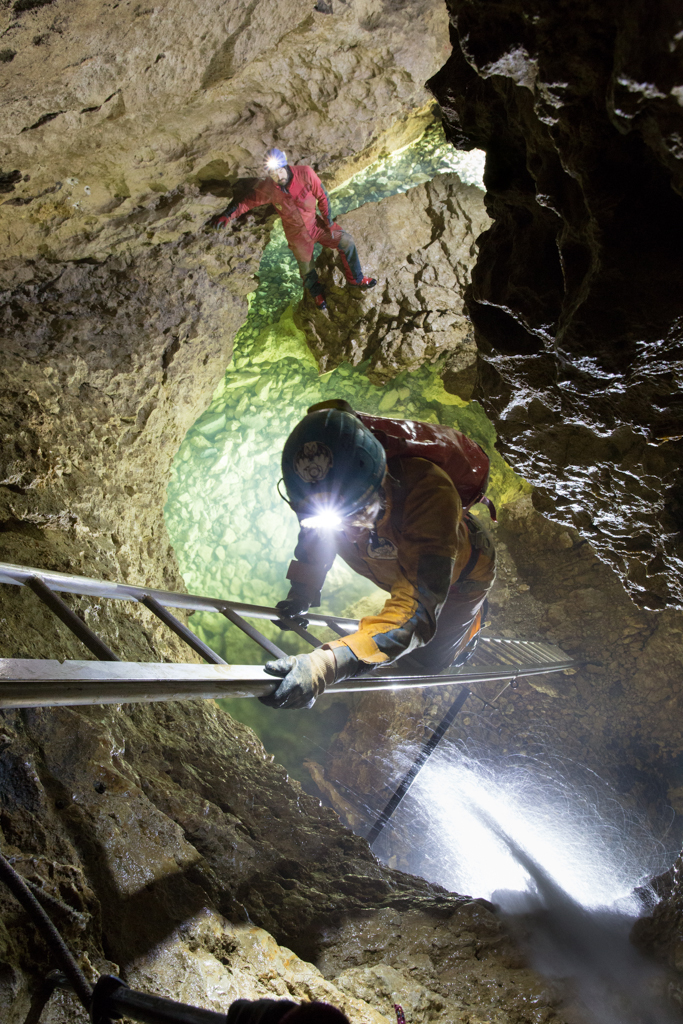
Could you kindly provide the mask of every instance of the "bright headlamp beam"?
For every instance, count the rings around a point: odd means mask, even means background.
[[[280,162],[278,158],[272,157],[266,161],[266,166],[267,170],[274,170],[280,168]]]
[[[337,530],[342,526],[342,518],[335,512],[327,510],[314,515],[307,517],[301,520],[301,525],[306,528],[320,529]]]

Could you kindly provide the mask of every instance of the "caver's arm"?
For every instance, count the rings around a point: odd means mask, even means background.
[[[312,606],[316,607],[320,605],[322,588],[327,574],[333,563],[336,553],[331,536],[323,531],[301,527],[294,554],[295,558],[290,564],[286,577],[292,586],[286,600],[301,601],[301,612]]]
[[[393,661],[410,650],[428,643],[435,633],[438,615],[447,597],[456,563],[464,565],[470,553],[468,533],[462,521],[462,505],[460,497],[450,478],[435,465],[420,459],[407,459],[402,462],[405,474],[403,485],[404,498],[398,553],[401,575],[392,587],[389,597],[379,614],[361,619],[357,632],[326,645],[335,652],[345,646],[363,663],[371,665]]]
[[[267,182],[263,181],[258,183],[240,202],[233,201],[223,212],[212,218],[211,223],[214,227],[223,227],[240,216],[252,209],[272,202],[273,198]]]

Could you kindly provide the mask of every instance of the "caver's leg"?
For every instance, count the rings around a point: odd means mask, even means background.
[[[325,309],[326,305],[322,286],[320,283],[313,259],[306,261],[297,260],[298,269],[305,288],[306,288],[314,300],[318,308]]]
[[[341,262],[347,282],[365,289],[373,288],[376,284],[376,279],[364,276],[362,270],[356,246],[352,236],[347,232],[342,230],[338,245]]]

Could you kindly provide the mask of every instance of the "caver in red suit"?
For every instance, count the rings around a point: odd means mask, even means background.
[[[266,167],[269,176],[259,181],[241,202],[233,202],[223,213],[212,219],[213,226],[223,227],[253,208],[268,204],[274,205],[281,217],[287,242],[296,259],[303,282],[319,307],[326,308],[323,291],[313,261],[314,245],[319,242],[324,247],[338,250],[347,282],[365,289],[374,287],[376,281],[363,275],[356,247],[352,237],[331,219],[329,199],[320,179],[310,166],[304,165],[289,166],[284,153],[276,148],[267,152]]]

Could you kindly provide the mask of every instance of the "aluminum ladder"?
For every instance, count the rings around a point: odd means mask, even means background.
[[[167,609],[174,608],[221,614],[276,659],[287,655],[246,619],[275,621],[284,617],[274,608],[135,586],[0,562],[0,584],[28,587],[77,637],[98,660],[0,659],[0,709],[159,701],[200,698],[245,698],[272,694],[280,682],[258,665],[229,665]],[[429,675],[401,674],[400,664],[334,685],[328,692],[340,693],[457,684],[463,685],[571,670],[575,662],[557,647],[545,643],[482,637],[473,660],[459,670]],[[145,606],[207,663],[138,663],[121,660],[60,597],[60,593],[137,602]],[[328,627],[342,637],[357,628],[357,620],[321,613],[306,613],[310,627]],[[292,629],[314,648],[323,642],[306,629],[292,622]]]

